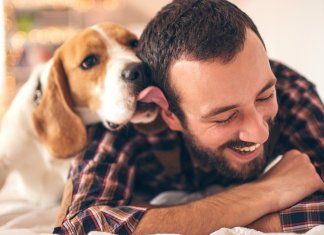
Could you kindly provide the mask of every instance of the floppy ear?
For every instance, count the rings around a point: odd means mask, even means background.
[[[66,75],[64,71],[63,66],[58,53],[54,56],[54,63],[50,69],[47,86],[45,89],[40,101],[33,114],[32,121],[37,135],[42,143],[46,145],[50,153],[57,158],[65,158],[70,157],[80,151],[85,147],[87,137],[85,128],[80,118],[76,115],[72,109],[72,102],[70,96],[68,84]]]

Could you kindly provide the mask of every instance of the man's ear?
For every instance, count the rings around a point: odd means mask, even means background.
[[[161,110],[161,115],[164,121],[168,126],[171,130],[178,131],[183,131],[183,127],[180,121],[176,115],[168,110]]]

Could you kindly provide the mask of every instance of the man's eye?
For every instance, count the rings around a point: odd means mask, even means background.
[[[270,95],[264,98],[259,98],[258,97],[257,102],[264,102],[269,100],[273,98],[274,94],[275,93],[271,93]]]
[[[86,57],[82,62],[80,66],[81,69],[85,70],[89,69],[98,64],[99,64],[100,61],[98,56],[96,55],[90,55]]]
[[[222,120],[218,120],[214,121],[216,124],[220,125],[224,125],[229,123],[235,119],[237,115],[237,112],[234,112],[231,116],[226,119]]]

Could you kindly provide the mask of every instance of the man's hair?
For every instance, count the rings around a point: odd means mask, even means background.
[[[166,6],[149,22],[139,40],[139,57],[151,67],[152,71],[154,85],[158,86],[163,92],[169,103],[169,109],[178,117],[182,124],[186,126],[186,121],[184,113],[179,104],[180,102],[178,93],[171,86],[169,77],[170,67],[174,62],[182,57],[203,61],[210,59],[218,59],[224,63],[230,62],[243,48],[246,35],[246,28],[251,29],[259,38],[264,45],[257,28],[250,17],[230,2],[223,0],[175,0]]]

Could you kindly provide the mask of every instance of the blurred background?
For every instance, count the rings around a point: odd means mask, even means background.
[[[48,60],[52,55],[54,50],[64,41],[79,30],[96,23],[104,21],[110,21],[124,25],[139,36],[147,23],[161,7],[170,2],[169,0],[45,0],[1,0],[0,5],[0,108],[0,116],[19,86],[25,82],[34,66]],[[320,96],[324,99],[324,0],[319,0],[231,0],[250,15],[257,25],[266,44],[269,56],[285,63],[300,72],[317,85]]]

